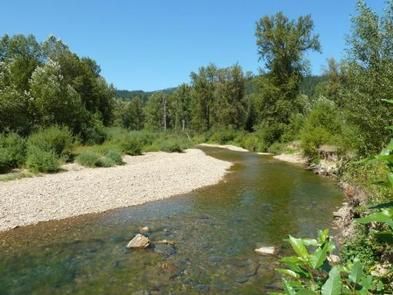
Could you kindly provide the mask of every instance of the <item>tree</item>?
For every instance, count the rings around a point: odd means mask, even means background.
[[[152,130],[157,130],[164,129],[166,125],[166,121],[165,123],[163,119],[167,119],[165,115],[165,105],[168,98],[166,94],[161,92],[156,92],[151,95],[147,101],[144,109],[145,115],[145,128]]]
[[[173,115],[172,114],[173,124],[174,129],[181,129],[183,130],[190,127],[191,117],[191,87],[186,84],[181,84],[177,89],[170,97],[170,103]]]
[[[259,86],[259,114],[260,122],[264,127],[272,130],[272,140],[279,140],[293,113],[299,112],[301,107],[296,100],[299,93],[300,82],[307,71],[307,64],[304,58],[306,52],[311,50],[320,51],[319,36],[313,34],[314,25],[310,15],[297,18],[297,21],[289,20],[281,11],[272,17],[266,16],[257,21],[256,30],[257,46],[260,59],[264,61],[264,66],[267,73],[260,77]]]
[[[391,99],[393,96],[393,27],[392,23],[393,9],[393,1],[389,1],[384,15],[380,17],[366,5],[364,1],[358,1],[357,14],[352,20],[352,32],[349,42],[349,55],[345,69],[346,81],[343,87],[344,104],[351,122],[359,128],[361,136],[365,145],[360,147],[361,154],[366,155],[377,152],[386,144],[389,139],[389,131],[384,127],[393,123],[393,113],[381,99]]]
[[[217,70],[217,76],[214,96],[212,118],[213,116],[213,125],[220,127],[226,127],[230,126],[239,129],[244,128],[246,116],[246,102],[244,98],[245,86],[245,80],[243,72],[239,65],[234,65],[234,66],[227,68]]]
[[[125,128],[133,130],[141,130],[144,126],[144,114],[143,105],[141,99],[137,97],[131,100],[126,107],[125,111],[122,115],[122,124]]]
[[[42,126],[50,126],[55,124],[68,126],[75,134],[79,134],[82,130],[82,125],[87,119],[87,113],[82,103],[80,96],[74,88],[70,85],[65,83],[61,71],[60,64],[50,60],[43,66],[37,67],[32,76],[30,82],[30,90],[32,98],[32,102],[39,122]]]
[[[213,103],[214,99],[215,83],[217,69],[215,65],[211,64],[206,67],[201,67],[198,73],[191,72],[191,77],[193,90],[192,93],[192,124],[193,128],[199,131],[204,131],[209,130],[211,126],[212,108]]]

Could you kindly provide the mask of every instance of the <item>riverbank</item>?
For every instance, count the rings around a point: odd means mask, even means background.
[[[70,167],[70,171],[54,174],[48,174],[41,177],[27,178],[6,182],[0,184],[0,232],[19,226],[34,224],[39,222],[66,218],[89,213],[97,213],[116,208],[142,204],[151,201],[167,198],[174,195],[186,193],[204,186],[216,184],[222,179],[232,164],[209,156],[200,150],[190,149],[182,153],[168,153],[160,152],[148,153],[142,156],[124,157],[125,165],[108,168],[96,168]]]
[[[226,144],[227,145],[215,144],[201,143],[203,144],[199,144],[199,146],[206,147],[223,148],[233,151],[240,152],[249,152],[248,150],[238,146]]]

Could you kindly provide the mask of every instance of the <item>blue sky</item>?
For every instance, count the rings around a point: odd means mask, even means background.
[[[72,0],[62,1],[38,0],[32,1],[6,0],[1,2],[0,34],[33,33],[40,41],[52,34],[60,38],[78,55],[92,57],[100,64],[103,76],[118,89],[130,89],[155,90],[175,86],[183,82],[188,82],[190,72],[195,71],[201,66],[212,62],[219,66],[228,66],[238,62],[247,71],[258,72],[259,65],[254,35],[256,22],[260,17],[282,11],[292,18],[311,13],[315,23],[315,30],[320,36],[323,54],[314,53],[309,55],[313,73],[319,74],[328,57],[341,58],[344,53],[346,36],[349,32],[351,15],[355,13],[355,0],[349,0],[235,0],[138,0],[106,0]],[[379,12],[383,10],[384,0],[367,0],[369,4]]]

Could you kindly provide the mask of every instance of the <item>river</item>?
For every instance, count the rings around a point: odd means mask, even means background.
[[[202,149],[213,157],[234,162],[234,166],[221,183],[186,194],[138,206],[113,210],[100,214],[92,214],[66,220],[45,222],[0,233],[0,294],[133,294],[137,295],[152,294],[265,294],[276,289],[279,284],[279,276],[275,270],[279,266],[278,257],[259,256],[253,251],[257,246],[277,246],[280,256],[289,251],[285,238],[290,234],[297,236],[315,236],[318,229],[331,226],[333,211],[342,203],[343,195],[333,181],[317,176],[303,168],[252,153],[230,151],[223,149],[206,147]],[[156,249],[138,250],[127,250],[125,245],[144,225],[150,228],[149,237],[153,242],[164,239],[175,241],[175,246],[157,244]]]

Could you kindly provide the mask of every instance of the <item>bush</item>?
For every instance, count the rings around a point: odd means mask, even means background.
[[[273,143],[268,149],[268,152],[272,153],[277,155],[278,154],[282,153],[284,151],[285,145],[281,143],[277,142]]]
[[[109,150],[105,155],[105,158],[112,160],[114,164],[121,165],[123,164],[122,155],[118,152],[113,150]]]
[[[38,148],[42,151],[50,153],[54,153],[55,156],[59,158],[62,157],[68,157],[71,153],[71,149],[73,140],[73,136],[67,127],[53,126],[45,129],[41,129],[37,132],[31,135],[28,139],[27,145],[28,147],[28,154],[31,147]]]
[[[116,164],[112,159],[105,157],[101,157],[97,160],[96,165],[96,167],[111,167],[116,166]]]
[[[237,132],[233,129],[220,129],[215,131],[214,131],[209,140],[211,142],[220,144],[224,144],[228,143],[233,142],[237,135]]]
[[[142,153],[143,144],[142,141],[138,136],[134,136],[130,134],[129,134],[122,138],[120,145],[121,151],[129,155],[141,155]]]
[[[87,151],[80,153],[76,160],[80,165],[87,167],[97,167],[97,164],[100,158],[100,156],[96,153],[90,151]]]
[[[256,135],[252,133],[249,133],[242,137],[240,144],[240,146],[252,152],[254,152],[259,151],[260,141]]]
[[[316,128],[305,129],[302,131],[301,136],[301,145],[304,151],[304,154],[312,159],[315,159],[318,155],[318,147],[323,144],[330,143],[332,138],[332,136],[326,129],[319,127],[314,127]]]
[[[163,141],[160,145],[160,149],[161,151],[170,152],[179,152],[177,153],[183,152],[183,149],[181,145],[178,141],[174,140],[165,140],[167,141]]]
[[[30,146],[29,149],[26,164],[29,169],[34,172],[55,172],[59,170],[60,164],[58,159],[56,155],[53,151],[47,151],[43,150],[36,146]]]
[[[12,133],[7,135],[3,134],[0,134],[0,173],[7,172],[14,168],[20,167],[25,161],[26,156],[25,149],[25,141],[17,134]]]

